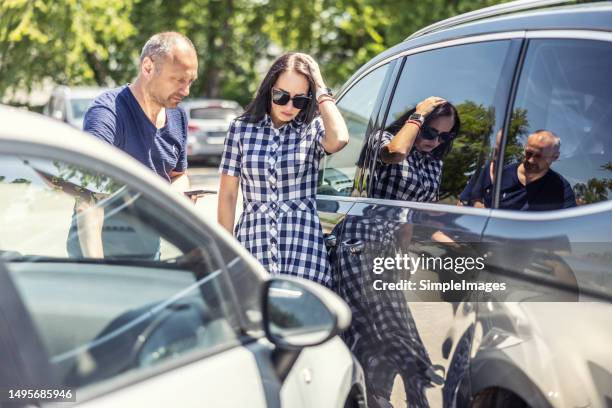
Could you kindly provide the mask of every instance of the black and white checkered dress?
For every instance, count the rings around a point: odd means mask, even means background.
[[[373,187],[373,197],[378,198],[406,201],[431,202],[437,201],[443,164],[442,160],[436,159],[427,153],[421,153],[414,147],[403,162],[395,164],[378,163],[377,179]],[[393,136],[390,132],[384,132],[379,142],[379,150],[389,144]]]
[[[321,143],[324,133],[324,126],[319,116],[309,124],[293,121],[279,129],[273,127],[270,117],[266,115],[263,120],[253,123],[237,118],[232,121],[225,142],[225,146],[219,172],[240,178],[243,201],[243,210],[234,231],[236,237],[263,265],[272,274],[282,273],[306,278],[330,287],[331,280],[328,262],[320,224],[316,209],[316,194],[319,162],[325,151]]]
[[[374,257],[394,257],[409,247],[398,234],[403,226],[410,226],[404,221],[411,217],[407,208],[371,205],[363,209],[362,216],[346,217],[334,230],[342,231],[342,240],[363,241],[366,247],[360,254],[353,254],[341,247],[337,254],[338,260],[335,278],[335,290],[347,302],[352,312],[351,326],[341,335],[347,345],[362,365],[369,394],[390,400],[396,374],[401,376],[407,398],[411,407],[428,407],[425,389],[432,386],[430,374],[432,364],[402,291],[378,291],[374,289],[374,281],[378,279],[394,283],[402,279],[410,279],[409,272],[392,270],[382,275],[373,274]]]

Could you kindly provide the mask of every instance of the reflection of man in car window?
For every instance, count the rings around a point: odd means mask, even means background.
[[[453,140],[459,130],[460,125],[459,116],[455,107],[442,98],[436,97],[431,97],[420,102],[414,110],[409,110],[386,129],[382,136],[379,148],[380,152],[379,157],[382,164],[379,170],[378,180],[374,184],[373,197],[407,201],[431,202],[437,200],[440,183],[444,157],[450,152]]]
[[[513,163],[504,167],[502,173],[499,208],[526,211],[540,211],[553,210],[577,206],[575,197],[569,182],[559,174],[550,168],[553,162],[558,159],[560,150],[560,139],[552,132],[545,130],[538,130],[530,135],[524,148],[524,160],[520,163]],[[490,208],[492,203],[493,181],[489,171],[480,172],[479,178],[476,182],[470,181],[460,196],[461,201],[476,206],[482,206]]]

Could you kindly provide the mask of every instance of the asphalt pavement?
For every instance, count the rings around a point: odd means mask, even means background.
[[[212,164],[190,163],[188,170],[192,188],[199,189],[213,190],[218,192],[219,188],[219,181],[218,164]],[[211,222],[217,222],[217,208],[218,194],[210,194],[199,198],[196,207],[196,211],[204,218]],[[236,208],[236,221],[242,209],[242,199],[239,193]]]

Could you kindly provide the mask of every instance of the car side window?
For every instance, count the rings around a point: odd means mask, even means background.
[[[358,170],[358,163],[364,144],[364,139],[369,130],[371,116],[386,76],[389,70],[389,63],[374,70],[368,74],[348,90],[337,103],[338,107],[347,125],[350,137],[348,145],[338,152],[326,157],[322,171],[319,175],[319,183],[317,193],[325,195],[346,196],[352,194],[355,181],[355,176]]]
[[[214,239],[182,222],[142,192],[108,175],[66,162],[27,157],[0,156],[0,223],[3,233],[0,239],[0,259],[5,262],[10,275],[46,349],[50,363],[58,374],[58,383],[77,388],[117,377],[123,373],[143,370],[195,350],[210,350],[237,344],[241,330],[222,256]],[[97,238],[102,244],[103,253],[96,253],[92,244]]]
[[[509,92],[514,64],[518,50],[517,41],[503,40],[454,46],[408,55],[392,99],[383,129],[374,148],[376,152],[375,177],[370,193],[371,197],[407,201],[436,202],[451,204],[461,203],[461,195],[471,179],[477,179],[482,171],[489,166],[495,156],[495,146],[501,132],[505,102]],[[458,113],[460,127],[458,134],[454,126],[447,135],[438,136],[439,147],[430,151],[420,149],[423,145],[418,140],[424,140],[427,124],[421,128],[411,149],[404,158],[394,162],[382,161],[381,153],[387,143],[396,135],[418,103],[431,96],[440,97],[451,103]]]
[[[612,44],[604,41],[569,39],[536,39],[530,41],[520,77],[513,109],[513,117],[504,156],[504,170],[498,208],[514,210],[531,211],[555,210],[610,200],[612,189],[612,90],[609,77],[612,70]],[[512,182],[517,179],[520,184],[517,188]]]

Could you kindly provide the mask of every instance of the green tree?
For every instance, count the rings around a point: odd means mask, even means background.
[[[399,43],[419,29],[439,20],[501,2],[497,0],[434,0],[425,2],[412,0],[401,2],[386,0],[316,0],[312,1],[278,0],[273,2],[274,6],[266,16],[266,23],[263,28],[273,42],[288,50],[301,50],[311,53],[319,62],[325,77],[331,86],[338,87],[359,67],[384,50]]]
[[[115,57],[115,52],[135,31],[129,20],[132,2],[128,0],[57,0],[53,1],[33,0],[3,0],[0,7],[0,95],[4,95],[8,90],[23,89],[30,90],[47,77],[57,83],[70,85],[87,84],[104,84],[113,81],[112,71],[116,69],[118,61]]]
[[[137,72],[138,55],[146,39],[156,32],[171,30],[181,32],[191,38],[197,48],[200,66],[199,79],[192,88],[192,96],[235,98],[244,105],[249,101],[271,60],[287,50],[298,50],[310,53],[318,60],[328,84],[337,88],[360,66],[379,53],[401,41],[415,31],[435,21],[499,2],[495,0],[434,0],[427,2],[407,1],[400,4],[387,0],[184,0],[0,0],[0,97],[10,89],[30,89],[45,78],[67,85],[124,83],[133,79]]]

